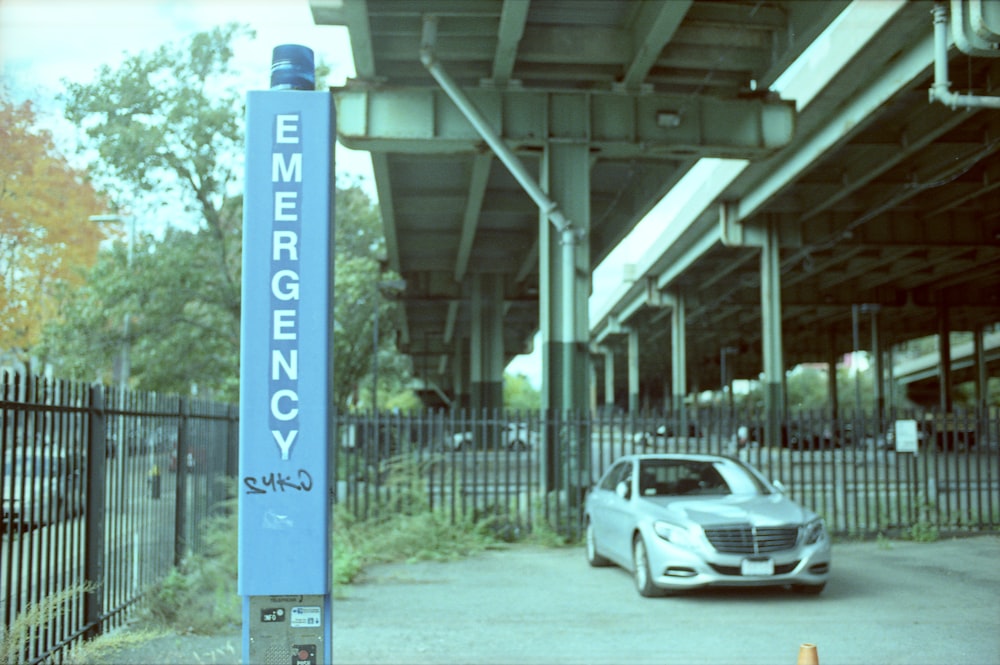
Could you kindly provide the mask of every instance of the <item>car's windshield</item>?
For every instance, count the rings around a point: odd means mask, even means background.
[[[763,494],[770,493],[770,489],[752,473],[738,465],[729,462],[689,459],[648,459],[640,461],[639,482],[639,492],[641,496],[684,496],[742,494]]]

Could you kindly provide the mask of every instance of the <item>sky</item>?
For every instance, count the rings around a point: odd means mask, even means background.
[[[241,72],[247,91],[269,88],[271,51],[275,45],[289,43],[303,44],[314,50],[316,60],[330,65],[332,72],[327,83],[336,87],[355,74],[347,30],[339,26],[315,26],[307,0],[0,0],[0,79],[12,93],[15,100],[32,99],[39,115],[39,124],[54,131],[57,145],[67,158],[72,158],[75,150],[75,130],[66,123],[55,100],[65,81],[93,82],[101,65],[116,66],[124,56],[152,50],[163,44],[184,41],[191,35],[232,21],[247,24],[256,31],[256,39],[236,50],[235,68]],[[373,183],[369,153],[350,151],[338,145],[336,156],[337,177],[361,177],[366,183]],[[507,371],[526,375],[535,388],[541,388],[541,341],[536,337],[534,354],[517,357]],[[137,221],[140,231],[155,232],[141,217]],[[375,199],[373,184],[368,193]]]
[[[307,0],[0,0],[0,77],[18,100],[29,97],[36,101],[43,123],[51,123],[59,145],[67,155],[74,149],[58,142],[71,139],[74,129],[66,127],[53,101],[64,79],[76,82],[92,82],[100,65],[120,63],[122,55],[151,50],[165,43],[185,40],[193,34],[232,21],[248,24],[257,32],[257,39],[238,48],[235,63],[248,90],[269,88],[271,50],[276,44],[299,43],[313,48],[317,59],[331,66],[330,86],[342,85],[354,72],[347,29],[339,26],[315,26]],[[826,45],[835,39],[841,46],[850,41],[862,42],[875,32],[880,22],[897,10],[904,0],[888,0],[880,3],[856,3],[812,50],[816,53],[789,69],[789,80],[781,84],[783,97],[796,99],[800,110],[854,50],[843,48],[844,54],[833,64]],[[684,196],[668,197],[641,222],[634,233],[595,272],[591,309],[606,307],[609,294],[622,284],[627,264],[643,263],[641,247],[648,247],[652,239],[668,233],[671,222],[682,220],[681,209],[688,200]],[[349,151],[338,145],[336,156],[337,176],[358,176],[373,184],[369,153]],[[534,354],[517,357],[507,371],[525,374],[536,388],[541,386],[541,339],[536,335]],[[812,86],[808,91],[791,89]]]
[[[347,30],[340,26],[315,26],[307,0],[0,0],[0,77],[18,102],[27,98],[34,100],[41,124],[54,131],[58,146],[69,159],[74,151],[72,127],[68,129],[54,100],[64,81],[91,82],[102,65],[116,67],[124,55],[151,51],[163,44],[183,42],[196,33],[233,21],[246,24],[256,31],[256,39],[238,44],[234,64],[246,91],[269,88],[271,51],[277,44],[298,43],[312,48],[317,59],[332,67],[329,85],[342,85],[346,78],[355,75]],[[371,178],[371,163],[368,154],[337,148],[337,174]]]

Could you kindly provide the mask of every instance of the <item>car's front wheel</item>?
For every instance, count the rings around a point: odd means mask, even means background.
[[[636,587],[640,595],[644,597],[655,597],[664,595],[664,591],[653,584],[649,563],[647,550],[644,541],[640,535],[636,535],[633,542],[633,573]]]
[[[585,535],[586,555],[589,565],[593,567],[602,567],[607,566],[611,563],[608,559],[598,554],[596,540],[592,523],[588,520],[587,522]]]

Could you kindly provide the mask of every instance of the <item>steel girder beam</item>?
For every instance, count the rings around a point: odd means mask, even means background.
[[[626,90],[638,90],[666,46],[670,41],[694,0],[676,0],[672,2],[654,3],[643,3],[639,10],[640,14],[633,26],[633,43],[635,44],[631,60],[625,70],[621,85]]]
[[[504,85],[509,83],[517,57],[518,47],[523,35],[527,20],[530,3],[522,0],[504,0],[500,15],[499,26],[497,30],[497,43],[493,60],[492,79],[495,85]]]
[[[587,125],[576,139],[587,141],[600,159],[719,157],[758,159],[771,154],[788,144],[794,135],[795,117],[794,102],[753,99],[722,99],[660,94],[628,95],[611,92],[553,92],[478,89],[466,91],[469,98],[512,149],[536,152],[546,146],[552,125],[559,125],[553,113],[567,101],[586,107]],[[384,152],[437,153],[478,152],[484,149],[484,140],[443,91],[424,88],[383,88],[354,85],[333,90],[338,102],[338,130],[340,142],[351,149]]]
[[[722,236],[733,244],[741,244],[741,222],[749,219],[791,182],[808,169],[827,152],[848,141],[855,130],[881,106],[885,104],[902,89],[923,74],[933,57],[933,39],[928,37],[906,49],[897,59],[887,65],[876,79],[829,118],[820,129],[789,153],[781,156],[780,164],[762,176],[747,195],[730,204],[733,209],[728,218],[722,220],[727,227]]]

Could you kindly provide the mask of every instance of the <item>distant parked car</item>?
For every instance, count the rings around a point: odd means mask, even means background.
[[[84,505],[78,467],[68,455],[47,449],[27,450],[16,448],[5,452],[3,464],[3,517],[4,531],[25,530],[48,524],[59,522],[82,514]]]
[[[823,424],[813,428],[811,423],[802,424],[794,422],[790,424],[783,423],[780,428],[779,446],[794,450],[832,450],[852,443],[850,424],[846,424],[842,427],[838,427],[836,422]],[[764,428],[760,425],[739,425],[735,438],[738,448],[766,444]]]
[[[340,426],[340,448],[346,452],[366,455],[373,459],[387,459],[399,453],[401,439],[394,426],[390,423],[379,423],[377,428],[370,422],[354,422]]]
[[[661,448],[665,447],[667,439],[676,437],[673,424],[664,424],[657,427],[655,432],[638,432],[633,436],[633,440],[636,445],[649,448],[647,447]],[[696,423],[690,422],[687,425],[688,437],[695,438],[699,436],[700,432]]]
[[[797,450],[830,450],[842,447],[844,443],[851,444],[851,429],[849,423],[842,428],[838,427],[836,421],[829,423],[825,423],[818,427],[813,427],[809,424],[793,423],[789,426],[783,426],[782,439],[782,446]]]
[[[742,425],[737,428],[737,443],[739,448],[767,445],[764,426],[760,424],[752,424],[748,425]],[[789,427],[785,424],[781,424],[780,431],[779,445],[786,448],[790,447],[791,440],[789,434]]]
[[[785,496],[779,487],[767,481],[756,469],[738,460],[714,455],[628,454],[614,462],[588,494],[585,501],[586,557],[591,566],[617,564],[633,574],[638,593],[646,597],[709,586],[789,586],[804,593],[817,594],[825,588],[831,564],[831,542],[822,519]]]
[[[518,451],[523,451],[536,446],[538,441],[538,436],[536,432],[531,431],[526,423],[507,423],[500,426],[487,426],[485,430],[466,431],[453,434],[449,442],[451,448],[455,450],[472,449],[478,448],[483,449],[495,446],[498,442],[489,442],[490,437],[497,437],[501,446],[507,449]],[[480,441],[485,437],[486,441]]]

